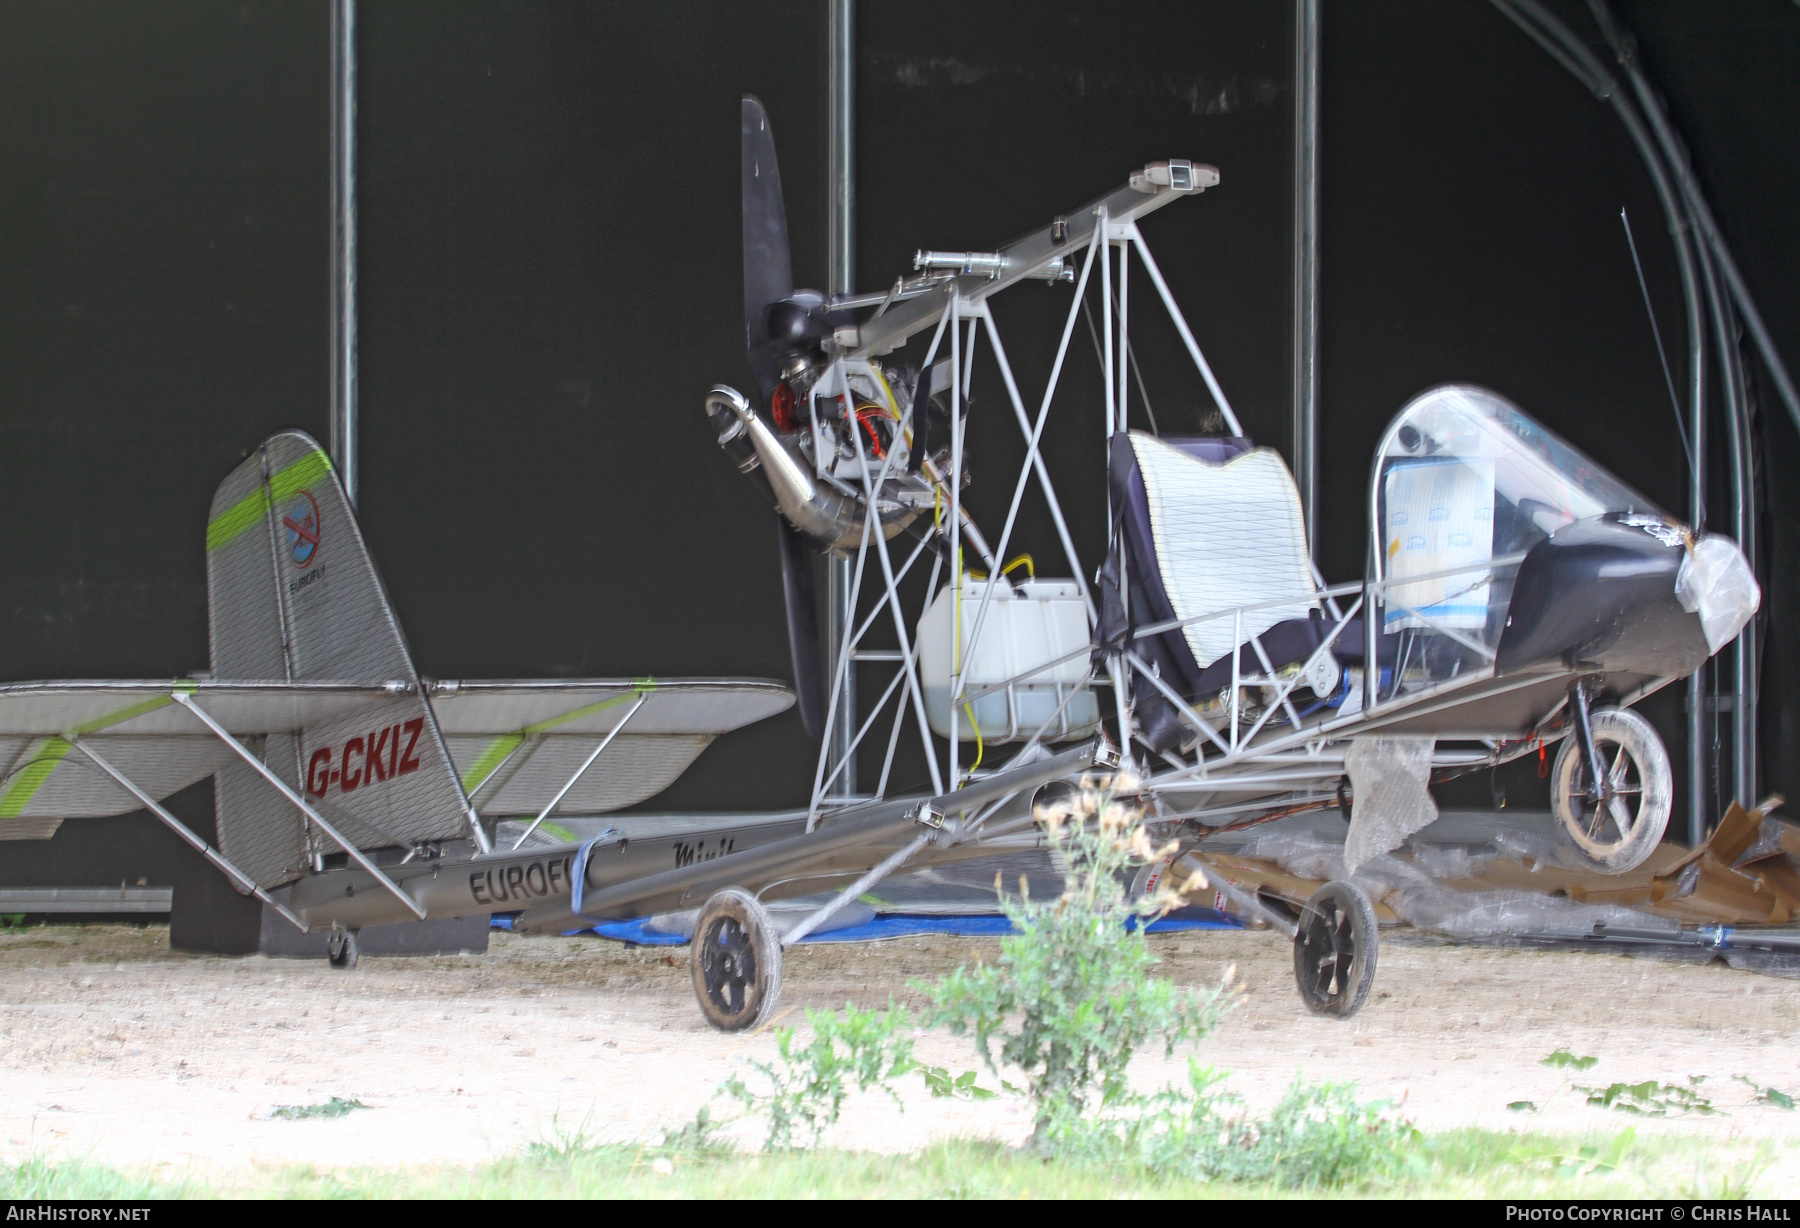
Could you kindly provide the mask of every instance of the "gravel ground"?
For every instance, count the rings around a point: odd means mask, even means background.
[[[741,1057],[773,1052],[771,1036],[725,1037],[706,1028],[691,997],[685,948],[631,948],[603,940],[495,936],[486,956],[366,959],[352,973],[333,972],[321,962],[201,956],[170,952],[165,927],[69,926],[0,931],[0,1026],[5,1030],[0,1135],[7,1158],[43,1153],[199,1171],[281,1161],[326,1164],[476,1162],[573,1128],[605,1141],[644,1139],[691,1116]],[[1232,1084],[1253,1105],[1269,1104],[1293,1077],[1356,1081],[1369,1096],[1393,1099],[1427,1131],[1471,1124],[1502,1129],[1675,1131],[1788,1141],[1800,1134],[1800,1114],[1750,1102],[1753,1093],[1733,1075],[1800,1094],[1800,984],[1714,965],[1665,964],[1600,953],[1453,947],[1403,933],[1387,935],[1369,1007],[1349,1023],[1312,1017],[1298,1004],[1287,943],[1271,932],[1216,931],[1153,937],[1170,977],[1209,986],[1233,963],[1251,988],[1247,999],[1197,1051],[1201,1060],[1235,1071]],[[805,945],[788,952],[782,1009],[795,1022],[800,1007],[919,1002],[907,983],[995,953],[995,941],[928,936],[865,944]],[[909,1090],[904,1114],[877,1097],[853,1103],[832,1143],[899,1152],[945,1136],[1023,1137],[1028,1121],[1010,1098],[976,1104],[935,1101]],[[1649,1120],[1589,1108],[1568,1082],[1685,1081],[1697,1074],[1722,1115]],[[917,1043],[921,1059],[957,1071],[977,1065],[968,1041],[927,1033]],[[333,1121],[273,1119],[276,1106],[315,1104],[333,1095],[371,1106]],[[1539,1064],[1558,1047],[1601,1058],[1592,1070],[1574,1075]],[[1150,1058],[1134,1073],[1147,1085],[1180,1075],[1181,1064]],[[1800,1192],[1794,1149],[1782,1146],[1781,1185]],[[1541,1106],[1535,1115],[1506,1109],[1522,1099]]]

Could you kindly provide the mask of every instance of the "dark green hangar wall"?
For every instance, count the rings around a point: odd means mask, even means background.
[[[440,677],[788,673],[768,513],[719,455],[698,406],[712,382],[742,382],[735,98],[759,93],[776,124],[801,282],[824,277],[824,5],[814,2],[480,3],[362,0],[359,51],[362,518],[423,672]],[[247,449],[279,426],[326,434],[328,353],[328,15],[323,3],[80,0],[0,6],[0,679],[181,674],[206,664],[203,520],[213,486]],[[1361,574],[1368,456],[1379,429],[1407,398],[1436,381],[1472,379],[1503,391],[1671,509],[1685,509],[1681,452],[1617,214],[1630,210],[1665,334],[1680,347],[1674,266],[1646,175],[1613,115],[1484,2],[1325,0],[1323,33],[1322,556],[1332,579]],[[1220,187],[1150,218],[1145,232],[1251,432],[1287,447],[1291,6],[1280,3],[862,3],[858,17],[858,270],[863,287],[886,285],[919,247],[983,248],[1068,211],[1151,158],[1188,157],[1221,167]],[[1800,367],[1800,9],[1787,0],[1622,1],[1776,338]],[[1766,394],[1761,439],[1768,646],[1763,732],[1767,786],[1800,795],[1794,610],[1797,438]],[[779,806],[805,799],[813,754],[792,714],[720,741],[656,807]],[[1050,447],[1089,556],[1099,542],[1100,454],[1092,352],[1078,349]],[[1041,386],[1067,290],[1026,285],[995,304],[1028,399]],[[1203,403],[1168,332],[1145,320],[1137,344],[1163,428],[1194,429]],[[976,372],[995,412],[978,421],[975,511],[1002,512],[1017,440],[991,372]],[[1044,555],[1053,540],[1040,510],[1029,509],[1018,540]],[[1679,746],[1673,696],[1656,715]],[[1572,26],[1590,28],[1581,5],[1557,4]]]

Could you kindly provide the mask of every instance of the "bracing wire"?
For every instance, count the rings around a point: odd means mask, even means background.
[[[1135,354],[1135,348],[1127,342],[1127,356],[1146,414],[1149,418],[1153,434],[1160,436],[1160,429]],[[1097,358],[1104,368],[1105,361],[1097,329],[1092,319],[1090,306],[1084,297],[1082,304],[1084,317]],[[1115,295],[1115,307],[1117,302]]]
[[[1657,348],[1681,443],[1694,479],[1696,492],[1700,491],[1698,467],[1690,442],[1656,315],[1626,209],[1622,207],[1620,214],[1649,320]]]

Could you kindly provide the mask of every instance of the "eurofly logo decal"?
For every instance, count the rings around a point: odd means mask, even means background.
[[[294,563],[297,568],[306,568],[315,559],[320,542],[321,526],[317,503],[308,491],[301,491],[291,500],[282,514],[282,524]]]

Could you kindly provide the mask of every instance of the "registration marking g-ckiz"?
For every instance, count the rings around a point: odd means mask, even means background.
[[[561,856],[548,859],[479,869],[469,875],[470,895],[476,904],[488,907],[511,904],[517,905],[558,896],[567,896],[571,889],[572,856]]]
[[[423,716],[346,739],[340,753],[329,746],[316,749],[309,760],[306,783],[308,795],[323,798],[334,785],[343,794],[417,771],[422,765],[416,754],[416,745],[424,724]]]

